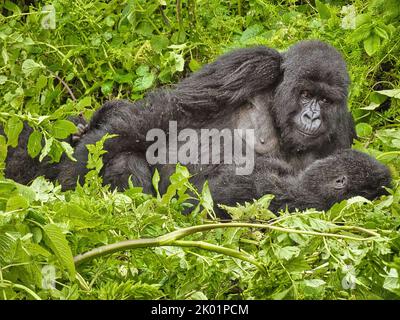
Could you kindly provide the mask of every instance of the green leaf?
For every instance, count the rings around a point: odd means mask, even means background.
[[[379,49],[381,41],[379,36],[374,33],[371,33],[368,38],[365,39],[363,43],[364,43],[364,48],[366,52],[369,56],[371,56],[376,53],[377,50]]]
[[[316,0],[316,6],[319,14],[322,20],[323,19],[329,19],[331,17],[331,13],[329,7],[320,1],[318,0]]]
[[[36,200],[36,194],[34,190],[31,189],[33,188],[20,184],[15,184],[15,185],[17,189],[17,193],[20,195],[29,202],[32,202]]]
[[[372,23],[372,18],[370,14],[358,14],[356,17],[356,24],[357,28],[363,25],[369,25],[369,27]]]
[[[155,75],[151,73],[148,73],[142,77],[135,80],[134,84],[133,89],[134,92],[141,91],[145,90],[149,88],[153,85],[155,79]]]
[[[7,147],[6,138],[2,135],[0,135],[0,163],[4,161],[6,161],[5,160],[7,156]],[[1,176],[1,169],[0,171],[0,178]]]
[[[40,162],[48,155],[51,149],[52,145],[54,141],[54,139],[52,138],[48,138],[50,139],[45,138],[45,146],[42,148],[41,153],[39,159]]]
[[[4,65],[7,65],[9,60],[9,56],[5,46],[4,46],[2,50],[2,56],[4,63]]]
[[[400,283],[397,269],[391,268],[389,272],[385,278],[383,286],[384,289],[397,293],[400,289]]]
[[[69,223],[76,229],[83,229],[92,228],[100,225],[104,220],[99,217],[94,215],[83,209],[79,206],[75,204],[71,204],[67,203],[61,209],[57,211],[56,215],[63,218],[66,218]]]
[[[381,104],[387,100],[387,96],[381,94],[377,91],[370,93],[369,99],[370,101],[380,105]]]
[[[195,59],[191,59],[189,63],[189,67],[192,72],[194,72],[200,69],[201,68],[201,64]]]
[[[378,93],[382,95],[397,99],[400,99],[400,89],[390,89],[392,90],[387,90],[375,91]]]
[[[347,203],[348,205],[357,204],[372,203],[371,201],[361,196],[355,196],[349,199],[347,199]]]
[[[374,29],[374,32],[380,37],[387,40],[389,39],[389,36],[387,32],[382,28],[378,26],[377,25]]]
[[[174,52],[170,52],[170,55],[171,61],[174,61],[174,65],[172,68],[174,72],[178,71],[179,72],[183,71],[184,67],[184,61],[185,63],[183,56]]]
[[[29,204],[28,202],[23,196],[19,195],[15,195],[8,199],[6,209],[6,211],[10,211],[21,210],[28,208]]]
[[[277,250],[276,255],[277,255],[279,259],[289,260],[293,258],[298,256],[300,253],[300,248],[293,246],[285,246],[287,247],[280,248]]]
[[[44,67],[42,65],[37,63],[33,60],[32,59],[28,59],[24,61],[22,65],[22,71],[25,75],[26,77],[31,75],[42,68]]]
[[[41,149],[42,149],[42,135],[41,133],[37,131],[33,131],[30,135],[28,141],[27,150],[28,148],[28,154],[33,158],[34,158],[39,154]]]
[[[91,104],[91,97],[89,96],[87,96],[79,100],[79,101],[76,106],[79,110],[84,108],[87,107],[91,106],[92,102]]]
[[[123,74],[116,73],[113,78],[116,82],[121,84],[128,83],[132,83],[133,77],[133,75],[129,73]]]
[[[60,144],[65,153],[69,159],[73,161],[78,161],[73,157],[74,151],[74,150],[70,144],[64,141],[61,141]]]
[[[1,75],[0,76],[0,85],[4,84],[5,82],[6,84],[7,78],[8,80],[7,76]]]
[[[372,29],[371,31],[371,26],[368,24],[364,24],[357,28],[352,34],[352,41],[357,42],[362,41],[369,37],[371,35]]]
[[[291,287],[287,289],[282,291],[278,291],[272,294],[269,298],[273,300],[283,300],[292,289],[292,287]]]
[[[48,80],[46,76],[42,75],[40,75],[36,83],[36,84],[35,88],[38,93],[40,91],[47,86],[47,80]]]
[[[104,95],[108,95],[112,93],[113,89],[113,84],[115,83],[111,80],[107,80],[109,81],[106,81],[102,84],[101,89],[101,90]]]
[[[322,286],[326,284],[326,282],[320,279],[311,279],[309,280],[304,280],[304,284],[309,287],[316,288]]]
[[[140,65],[136,70],[136,74],[139,76],[144,76],[148,74],[150,69],[148,65]]]
[[[210,213],[214,213],[214,212],[213,207],[214,207],[213,202],[213,201],[209,187],[208,182],[209,181],[206,181],[203,186],[201,196],[201,203],[204,208]],[[214,216],[216,219],[215,215],[215,213]]]
[[[159,191],[159,187],[160,177],[159,173],[157,169],[155,169],[152,179],[152,183],[153,187],[157,194],[158,199],[160,196]]]
[[[356,131],[358,136],[361,137],[367,137],[371,135],[373,131],[373,130],[372,126],[366,123],[360,123],[356,125]]]
[[[252,38],[256,37],[259,34],[263,31],[263,26],[259,24],[255,24],[247,28],[242,34],[240,38],[241,43],[242,42],[245,42]]]
[[[371,102],[368,106],[364,107],[362,107],[359,109],[371,111],[376,109],[381,105],[373,102]]]
[[[166,37],[162,35],[156,35],[151,37],[150,43],[153,49],[154,50],[159,53],[166,49],[168,47],[169,43],[169,39]]]
[[[53,224],[49,224],[43,227],[46,236],[45,239],[46,243],[52,250],[58,259],[61,265],[66,268],[70,276],[70,279],[74,279],[75,275],[75,267],[72,253],[67,240],[61,230],[57,225]]]
[[[18,144],[18,140],[19,136],[23,129],[23,124],[21,120],[20,121],[18,117],[12,116],[8,121],[5,128],[5,132],[7,136],[8,141],[8,145],[15,148]]]
[[[54,122],[54,123],[51,130],[52,135],[57,139],[63,139],[67,138],[70,134],[77,132],[77,128],[76,128],[75,124],[68,120],[58,120]]]

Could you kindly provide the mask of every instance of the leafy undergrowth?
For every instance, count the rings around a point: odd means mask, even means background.
[[[206,220],[206,209],[187,215],[181,215],[189,173],[179,166],[170,188],[180,191],[180,195],[171,200],[167,193],[159,199],[142,194],[138,188],[132,187],[123,193],[113,192],[90,183],[72,192],[61,193],[59,188],[41,178],[37,179],[28,187],[5,181],[0,183],[3,211],[0,222],[1,295],[6,299],[162,299],[285,299],[347,299],[396,298],[400,296],[398,274],[400,263],[398,252],[400,246],[398,193],[372,203],[362,198],[354,198],[336,205],[327,212],[308,211],[294,214],[284,213],[276,219],[267,209],[270,196],[266,196],[254,203],[231,209],[236,219],[228,224]],[[116,243],[128,239],[143,239],[120,244],[117,253],[107,254],[106,250],[115,251],[116,247],[105,247],[103,251],[76,257],[76,268],[71,257],[98,247]]]
[[[88,117],[105,101],[112,98],[140,99],[146,91],[156,86],[173,83],[188,72],[195,70],[221,53],[233,48],[261,44],[284,50],[298,40],[316,38],[329,42],[343,52],[352,80],[349,105],[356,121],[359,138],[354,147],[372,155],[390,167],[393,174],[393,186],[388,195],[371,202],[359,197],[335,205],[328,211],[283,212],[277,218],[267,209],[271,197],[267,195],[253,203],[228,209],[235,219],[229,223],[210,220],[212,201],[207,187],[196,193],[201,204],[188,215],[182,215],[193,188],[188,181],[189,173],[179,165],[167,193],[153,197],[143,194],[140,188],[132,186],[123,193],[102,186],[97,174],[101,167],[101,142],[90,150],[92,154],[86,184],[73,191],[61,192],[60,187],[40,178],[25,186],[0,178],[0,299],[396,299],[400,296],[399,172],[400,168],[399,59],[399,7],[396,1],[368,0],[333,4],[283,1],[279,5],[268,1],[144,1],[56,0],[51,2],[56,13],[55,25],[41,10],[47,1],[19,1],[19,6],[7,0],[0,3],[0,120],[6,130],[0,137],[0,176],[8,147],[16,144],[23,120],[28,122],[35,130],[28,145],[29,153],[42,159],[47,156],[56,161],[64,151],[71,156],[72,148],[62,140],[76,128],[65,118],[81,112]],[[157,186],[158,179],[155,174],[152,185]],[[102,251],[90,251],[101,246]]]

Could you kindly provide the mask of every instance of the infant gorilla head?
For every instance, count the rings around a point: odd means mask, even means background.
[[[362,196],[370,200],[372,200],[386,193],[385,187],[389,187],[391,182],[391,176],[388,168],[366,154],[353,150],[347,149],[336,154],[314,162],[298,174],[293,176],[291,172],[286,168],[282,166],[271,166],[275,169],[273,173],[265,171],[266,167],[270,166],[267,161],[257,170],[256,185],[258,196],[269,193],[274,194],[275,198],[271,204],[271,210],[277,211],[286,207],[290,210],[298,209],[303,210],[309,208],[314,208],[320,210],[328,210],[333,204],[355,196]]]
[[[319,208],[324,209],[331,207],[335,203],[356,196],[362,196],[368,199],[372,200],[386,193],[384,186],[389,187],[391,180],[389,169],[368,155],[354,150],[345,150],[335,155],[316,161],[299,174],[297,187],[302,189],[313,198],[315,197],[320,204]]]

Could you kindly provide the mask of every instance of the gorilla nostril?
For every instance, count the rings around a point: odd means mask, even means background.
[[[320,113],[316,113],[318,112],[314,113],[313,112],[312,118],[313,122],[315,120],[319,120],[320,118]]]
[[[310,110],[306,110],[301,114],[300,119],[302,130],[308,133],[313,134],[320,128],[322,122],[321,121],[320,114],[321,113]]]
[[[305,111],[301,116],[301,122],[305,125],[314,125],[314,121],[315,123],[317,121],[320,125],[320,114],[319,112]]]
[[[304,112],[301,116],[301,119],[303,123],[304,124],[308,124],[312,122],[312,113],[308,111]]]

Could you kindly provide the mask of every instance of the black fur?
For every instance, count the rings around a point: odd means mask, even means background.
[[[348,149],[314,162],[303,170],[297,172],[284,161],[267,157],[263,157],[259,160],[253,173],[247,176],[241,176],[235,175],[234,171],[226,166],[219,176],[210,178],[209,186],[214,198],[215,203],[233,206],[239,203],[250,202],[261,197],[266,194],[271,194],[275,196],[270,205],[270,209],[274,212],[287,208],[292,212],[296,209],[303,210],[309,208],[314,208],[320,210],[328,210],[333,204],[355,196],[362,196],[371,200],[387,193],[383,187],[390,187],[391,177],[388,168],[366,154],[354,150]],[[220,216],[224,214],[219,208],[215,208]]]
[[[66,190],[74,188],[78,179],[82,180],[86,173],[87,151],[86,145],[95,143],[106,133],[119,135],[105,142],[107,152],[103,158],[104,165],[102,174],[104,183],[120,189],[126,188],[128,179],[132,177],[133,183],[144,187],[145,192],[153,192],[150,182],[154,167],[149,165],[145,156],[146,149],[152,142],[146,141],[146,134],[150,129],[159,128],[167,132],[170,120],[178,121],[178,129],[192,128],[198,131],[203,128],[254,129],[256,134],[256,162],[265,157],[273,157],[284,162],[297,173],[316,160],[326,157],[340,150],[349,148],[355,135],[353,120],[347,108],[348,74],[342,57],[333,47],[318,41],[303,41],[281,54],[273,49],[262,47],[240,49],[224,55],[171,88],[163,88],[149,93],[145,99],[133,103],[126,101],[110,101],[97,111],[90,122],[88,130],[76,145],[75,153],[76,163],[66,159],[53,168],[59,173],[56,178]],[[230,165],[194,165],[187,165],[198,186],[211,177],[219,177]],[[22,177],[12,173],[25,166],[24,158],[16,159],[11,151],[7,159],[7,176],[25,183],[33,176]],[[166,189],[168,178],[175,166],[170,164],[156,166],[161,172],[161,191]],[[307,133],[309,125],[303,115],[314,111],[318,108],[317,123],[322,125],[312,129],[312,134]],[[306,102],[302,97],[305,90],[312,95]],[[320,102],[327,97],[330,103]],[[298,125],[300,118],[306,124]],[[23,142],[18,148],[25,148]],[[241,191],[245,198],[247,192]]]
[[[78,177],[83,177],[86,172],[87,149],[85,145],[96,141],[107,132],[120,135],[106,142],[105,147],[108,152],[104,157],[105,166],[104,170],[109,178],[104,181],[115,187],[125,188],[128,177],[134,173],[141,175],[136,177],[136,181],[150,181],[150,168],[145,163],[145,151],[151,142],[146,142],[146,134],[152,127],[168,131],[169,120],[177,120],[179,129],[188,128],[236,128],[240,115],[250,111],[249,103],[255,99],[258,105],[259,115],[271,118],[271,122],[252,123],[245,120],[242,128],[255,128],[260,135],[266,132],[265,140],[278,142],[260,152],[286,161],[296,168],[302,169],[316,159],[322,158],[338,150],[350,147],[355,134],[352,117],[347,108],[348,77],[345,64],[339,53],[333,47],[318,41],[305,41],[296,45],[283,54],[269,48],[261,47],[237,50],[222,56],[215,62],[207,65],[198,72],[183,80],[174,87],[154,91],[143,100],[133,103],[126,101],[110,101],[96,112],[90,124],[88,132],[77,145],[75,156],[79,161],[75,163],[65,160],[58,178],[65,189],[74,187]],[[293,117],[300,112],[300,88],[305,88],[318,94],[328,94],[333,103],[321,110],[322,125],[319,135],[311,137],[303,135],[294,130]],[[130,166],[118,167],[118,179],[112,177],[113,171],[108,165],[119,153],[136,160],[126,159],[125,163],[133,163],[140,158],[138,171]],[[193,174],[205,171],[215,175],[220,165],[188,166]],[[173,171],[165,170],[164,179]]]

